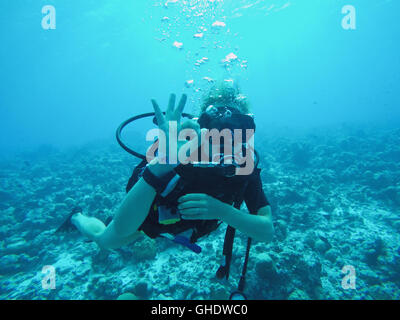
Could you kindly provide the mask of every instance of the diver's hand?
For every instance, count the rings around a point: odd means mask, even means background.
[[[187,100],[187,95],[183,94],[177,107],[175,109],[175,102],[176,98],[175,94],[171,94],[169,99],[169,103],[165,115],[162,113],[160,108],[155,100],[156,99],[151,99],[159,128],[165,132],[167,135],[169,131],[169,121],[176,121],[179,126],[180,122],[181,116]]]
[[[220,219],[222,215],[227,213],[233,207],[213,197],[206,194],[193,193],[182,196],[178,200],[179,203],[178,208],[179,212],[182,218],[188,220],[205,220]]]
[[[164,115],[161,110],[157,102],[153,99],[151,100],[155,113],[159,129],[163,131],[165,135],[166,139],[166,145],[161,148],[159,144],[159,157],[167,157],[167,159],[171,159],[169,154],[170,148],[169,143],[171,142],[169,138],[169,133],[173,134],[173,136],[178,137],[180,132],[185,129],[191,129],[195,131],[197,135],[197,138],[199,138],[201,134],[200,127],[197,122],[192,120],[188,120],[181,124],[181,116],[187,100],[187,95],[183,94],[176,108],[175,105],[176,98],[175,94],[171,94],[170,97],[168,107]],[[180,162],[179,151],[182,146],[187,142],[185,141],[175,141],[176,145],[176,151],[178,164]],[[198,140],[193,139],[186,147],[187,150],[191,150],[192,143],[198,146]],[[162,154],[164,150],[165,154]]]

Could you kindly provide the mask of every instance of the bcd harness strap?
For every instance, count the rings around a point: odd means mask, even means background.
[[[233,247],[236,229],[228,225],[225,235],[224,242],[223,250],[224,260],[223,264],[219,267],[216,273],[216,276],[219,280],[225,277],[227,279],[229,278],[230,268],[232,257]],[[245,258],[243,266],[242,271],[241,277],[238,285],[238,289],[241,293],[244,289],[245,283],[245,278],[250,251],[252,239],[248,236],[247,242]],[[234,207],[239,210],[243,201],[244,195],[244,191],[246,188],[247,184],[246,185],[242,190],[241,194],[237,197],[235,202]]]

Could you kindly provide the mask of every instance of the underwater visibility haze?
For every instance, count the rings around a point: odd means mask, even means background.
[[[0,299],[115,299],[128,292],[129,298],[157,300],[176,299],[191,300],[226,299],[238,287],[248,237],[240,231],[236,232],[229,279],[221,282],[215,275],[222,258],[226,223],[196,243],[203,250],[199,255],[167,238],[152,239],[146,236],[115,250],[102,250],[75,230],[67,233],[55,233],[74,207],[79,206],[84,214],[105,221],[114,216],[126,194],[125,186],[139,160],[120,148],[115,138],[116,128],[129,117],[154,111],[150,99],[155,99],[164,112],[170,93],[188,96],[184,112],[198,116],[205,98],[218,83],[233,87],[248,102],[256,124],[255,145],[258,155],[262,188],[271,207],[274,235],[271,242],[253,240],[249,259],[244,292],[249,299],[400,299],[400,293],[400,54],[399,1],[393,0],[112,0],[35,0],[13,0],[0,2]],[[145,138],[148,130],[156,128],[150,117],[129,124],[121,135],[128,145],[143,154],[149,145]],[[54,287],[49,288],[43,279],[53,269],[56,275]]]

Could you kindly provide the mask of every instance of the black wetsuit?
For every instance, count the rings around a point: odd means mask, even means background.
[[[195,242],[201,237],[210,233],[219,227],[220,220],[181,220],[176,223],[167,225],[158,223],[158,205],[168,204],[176,211],[176,201],[179,196],[189,193],[206,193],[224,202],[239,208],[243,201],[245,202],[250,214],[257,214],[259,209],[268,205],[269,203],[263,191],[260,173],[261,169],[256,168],[250,176],[236,176],[228,178],[201,173],[197,175],[192,172],[185,174],[185,166],[181,166],[175,169],[180,175],[182,180],[187,182],[185,187],[174,195],[168,195],[165,199],[158,195],[155,198],[151,206],[147,217],[138,230],[142,231],[151,238],[156,238],[162,233],[169,233],[175,235],[190,229],[194,229],[190,241]],[[147,162],[143,160],[134,170],[132,175],[126,187],[127,193],[139,179]]]

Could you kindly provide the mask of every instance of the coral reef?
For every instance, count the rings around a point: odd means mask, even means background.
[[[251,299],[400,299],[400,247],[400,166],[400,130],[386,130],[375,128],[350,128],[338,130],[316,130],[310,133],[287,135],[272,135],[260,128],[257,142],[264,190],[272,206],[276,238],[269,244],[253,242],[248,268],[246,294]],[[225,226],[200,241],[203,251],[199,256],[165,239],[153,240],[143,237],[136,242],[120,249],[107,252],[100,251],[94,242],[88,242],[77,232],[62,235],[53,233],[74,205],[80,205],[86,214],[105,220],[114,214],[125,194],[125,185],[137,161],[112,144],[104,143],[63,150],[47,147],[33,152],[0,158],[0,299],[147,299],[225,299],[236,289],[243,262],[247,238],[239,232],[236,238],[229,281],[217,281],[215,274],[222,257],[222,248]],[[43,266],[54,266],[56,274],[54,290],[43,289]],[[355,289],[346,289],[342,285],[344,266],[352,266],[355,271]]]

